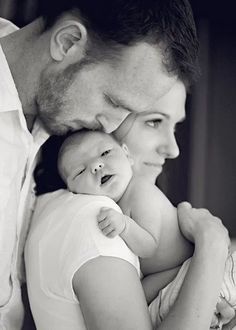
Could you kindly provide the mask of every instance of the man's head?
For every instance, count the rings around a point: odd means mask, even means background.
[[[65,140],[60,150],[58,160],[58,169],[61,176],[70,191],[77,193],[81,193],[97,195],[104,195],[109,197],[116,201],[120,199],[127,187],[132,176],[131,160],[130,160],[126,146],[120,146],[111,135],[97,131],[89,131],[81,130],[81,131],[73,134]]]
[[[196,75],[196,59],[198,48],[198,42],[196,34],[196,30],[191,7],[188,0],[149,0],[145,1],[135,0],[59,0],[41,0],[39,4],[39,14],[44,18],[45,29],[49,29],[66,13],[70,13],[77,17],[88,33],[88,42],[86,51],[90,54],[92,58],[101,61],[109,54],[115,54],[117,50],[123,46],[131,46],[139,42],[146,42],[155,46],[162,46],[164,58],[164,63],[168,71],[178,75],[181,80],[190,80]]]
[[[156,101],[169,90],[178,78],[188,84],[194,76],[198,44],[191,9],[187,0],[149,0],[145,1],[123,0],[66,0],[62,1],[46,0],[40,0],[41,30],[34,40],[34,54],[31,58],[35,69],[31,73],[24,81],[29,82],[35,76],[35,102],[38,113],[50,133],[63,134],[70,130],[74,131],[85,127],[91,129],[101,129],[109,133],[117,128],[129,113],[136,113],[152,111]],[[31,91],[29,83],[25,88],[26,100],[30,98]],[[23,82],[20,78],[19,84]]]

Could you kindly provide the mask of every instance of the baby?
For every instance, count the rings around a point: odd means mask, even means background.
[[[149,298],[149,292],[154,289],[152,282],[153,275],[158,273],[161,285],[157,286],[156,293],[165,286],[158,298],[149,307],[154,326],[158,325],[168,312],[177,297],[180,288],[188,268],[189,260],[187,260],[193,253],[193,246],[182,235],[179,229],[176,210],[166,197],[153,183],[147,182],[144,177],[135,175],[132,170],[133,161],[125,144],[121,145],[110,135],[96,131],[80,131],[67,138],[60,149],[58,160],[59,173],[70,191],[77,194],[105,195],[113,199],[121,208],[124,215],[112,209],[102,208],[98,217],[98,226],[106,236],[112,238],[119,234],[132,251],[140,257],[141,270],[145,278],[145,289],[148,303],[154,298]],[[236,278],[233,256],[230,256],[226,265],[226,271],[221,293],[221,297],[225,298],[231,305],[236,307],[236,290],[234,282]],[[171,276],[160,276],[170,272],[176,276],[175,280],[170,283]]]

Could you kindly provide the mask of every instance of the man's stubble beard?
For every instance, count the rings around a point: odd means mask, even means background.
[[[44,126],[49,133],[49,134],[60,135],[65,135],[70,129],[68,124],[67,126],[67,118],[66,113],[70,114],[69,103],[67,99],[66,100],[66,95],[69,88],[82,70],[88,65],[94,63],[93,61],[88,59],[84,59],[78,63],[72,64],[62,71],[58,72],[49,72],[47,68],[43,70],[40,76],[39,87],[37,97],[36,96],[37,115],[41,120]],[[78,116],[79,114],[79,103],[78,105]]]
[[[39,117],[49,134],[62,135],[66,133],[68,129],[61,122],[60,118],[65,116],[66,108],[64,99],[67,91],[72,82],[66,76],[66,72],[52,73],[48,73],[46,69],[41,73],[39,84],[38,94],[36,98],[37,112],[37,116]]]

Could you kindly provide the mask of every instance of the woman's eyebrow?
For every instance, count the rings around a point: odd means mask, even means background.
[[[153,115],[160,115],[164,117],[168,120],[172,119],[171,118],[171,116],[166,113],[164,113],[161,111],[155,110],[157,111],[143,112],[139,114],[143,116],[143,117]],[[183,122],[186,118],[185,114],[184,116],[179,119],[178,122],[179,123]]]

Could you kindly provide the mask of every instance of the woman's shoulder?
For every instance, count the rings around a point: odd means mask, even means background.
[[[60,190],[42,195],[38,197],[34,213],[34,217],[44,217],[52,215],[55,217],[57,215],[61,217],[62,215],[67,216],[75,215],[84,212],[93,212],[97,209],[101,207],[110,207],[120,211],[119,207],[113,200],[108,197],[104,196],[91,195],[85,194],[75,194],[65,189],[60,189]]]
[[[110,204],[114,205],[115,203],[113,200],[106,196],[91,195],[85,194],[76,194],[71,192],[66,189],[61,189],[56,191],[47,193],[42,195],[37,198],[37,207],[43,207],[43,208],[48,205],[57,204],[58,206],[66,204],[79,204],[80,206],[84,206],[88,204],[95,203],[103,203]]]
[[[167,197],[161,190],[159,187],[152,183],[146,180],[142,177],[134,177],[131,182],[129,186],[129,190],[127,192],[127,196],[129,196],[125,199],[129,199],[131,204],[133,204],[136,206],[140,204],[147,203],[147,204],[154,203],[158,203],[164,207],[165,206],[170,204],[171,206],[171,203]]]
[[[105,196],[101,196],[77,194],[72,193],[64,189],[42,195],[38,198],[31,222],[31,232],[46,232],[50,230],[55,231],[68,231],[68,228],[77,228],[83,227],[85,223],[92,225],[96,222],[97,216],[102,207],[109,207],[121,212],[120,207],[111,199]]]

